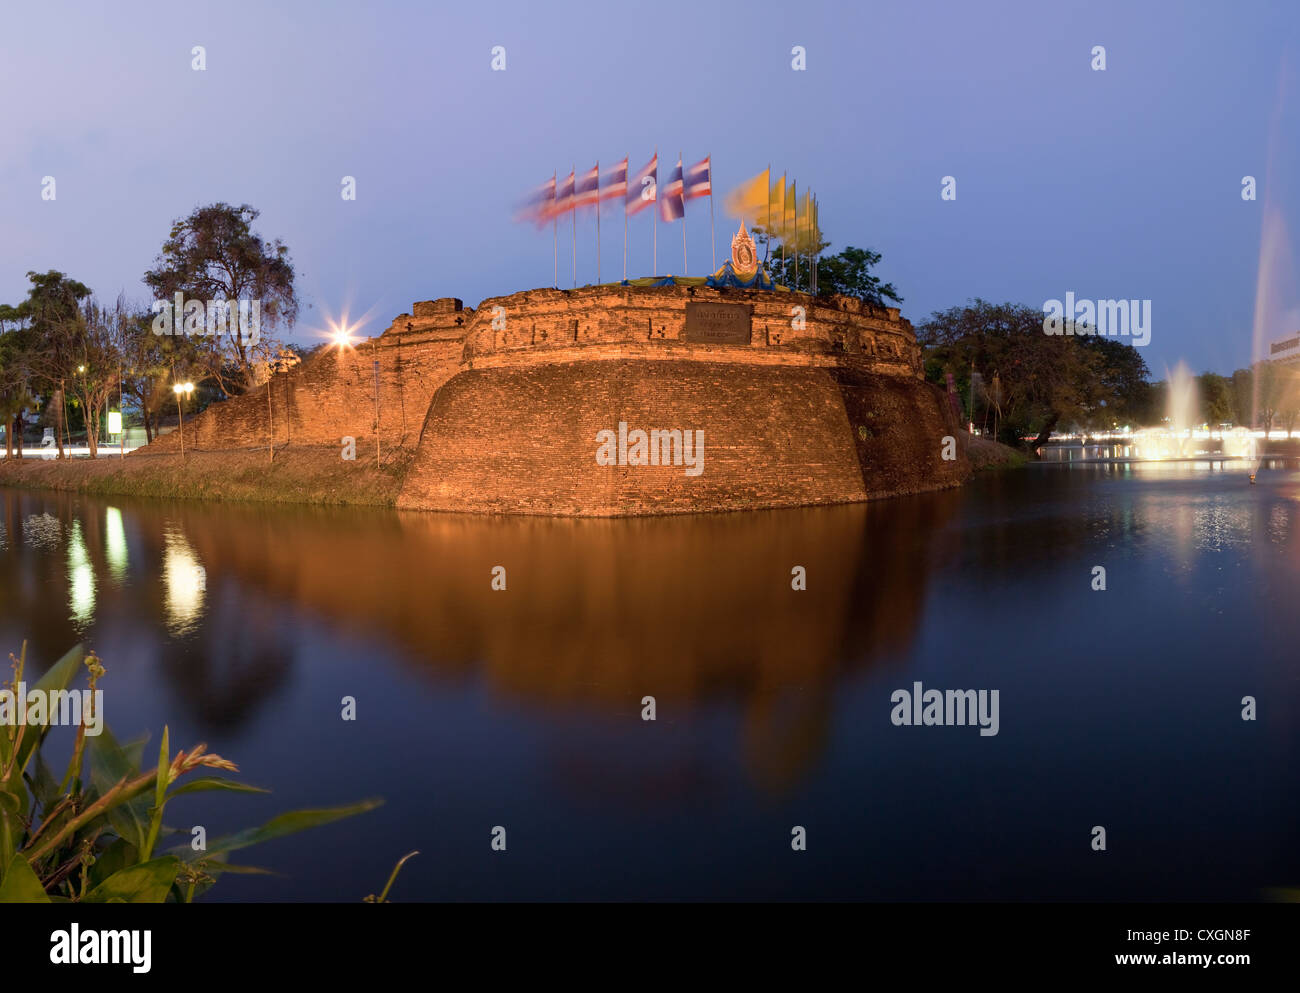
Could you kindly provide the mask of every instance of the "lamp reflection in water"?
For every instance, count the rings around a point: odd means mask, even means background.
[[[190,543],[179,530],[168,528],[164,535],[165,542],[163,579],[165,587],[165,608],[168,631],[174,637],[184,636],[192,630],[203,613],[206,588],[206,573]]]
[[[128,551],[121,512],[118,508],[109,506],[106,510],[106,551],[111,577],[119,582],[125,578],[128,564]]]
[[[74,520],[68,543],[69,600],[72,612],[72,619],[79,625],[84,625],[93,620],[95,605],[95,579],[93,570],[83,537],[80,520]]]

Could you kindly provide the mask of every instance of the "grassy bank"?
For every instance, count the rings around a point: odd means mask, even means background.
[[[1000,469],[1021,468],[1028,463],[1029,457],[1023,452],[995,441],[980,437],[968,437],[967,455],[972,467],[976,472]]]
[[[377,472],[373,459],[366,461],[359,451],[357,461],[342,460],[339,447],[290,445],[277,450],[271,462],[267,450],[188,451],[183,461],[179,454],[141,451],[119,458],[51,460],[25,459],[0,460],[0,485],[58,490],[98,495],[333,505],[394,506],[411,454],[400,449],[384,457],[384,463]]]

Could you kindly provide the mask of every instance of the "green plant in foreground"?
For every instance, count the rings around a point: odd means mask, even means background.
[[[121,747],[105,726],[98,735],[86,735],[90,714],[84,711],[64,779],[56,782],[41,753],[50,724],[0,723],[0,902],[189,902],[212,886],[222,873],[271,874],[265,869],[227,862],[232,851],[375,809],[381,801],[371,799],[349,806],[284,813],[262,825],[209,841],[203,851],[194,851],[188,841],[174,847],[165,855],[153,855],[159,839],[183,832],[165,827],[162,816],[169,803],[188,793],[217,790],[250,793],[270,792],[232,779],[210,776],[192,778],[180,786],[177,780],[198,769],[238,771],[235,763],[207,751],[204,744],[170,755],[168,730],[164,727],[157,767],[142,772],[143,741]],[[66,690],[85,663],[92,692],[105,671],[98,658],[78,646],[61,658],[27,693],[49,694]],[[26,653],[25,642],[19,657],[12,656],[12,700],[18,705]]]
[[[368,903],[387,903],[387,896],[405,862],[411,858],[419,854],[419,850],[415,850],[402,857],[395,865],[383,890],[378,897],[372,894],[364,898],[363,902]]]

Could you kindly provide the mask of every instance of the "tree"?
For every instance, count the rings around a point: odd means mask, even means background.
[[[1197,377],[1197,389],[1201,404],[1201,415],[1204,421],[1213,426],[1234,421],[1232,384],[1229,378],[1208,371]]]
[[[1251,429],[1255,428],[1254,407],[1254,378],[1252,369],[1245,368],[1234,371],[1231,377],[1231,395],[1234,423]]]
[[[822,297],[837,295],[855,296],[877,307],[886,307],[886,299],[900,305],[903,300],[892,283],[886,283],[869,271],[882,260],[881,254],[870,250],[848,246],[842,253],[818,260],[817,275],[817,296]]]
[[[1252,370],[1252,377],[1255,388],[1255,402],[1266,436],[1271,432],[1274,422],[1277,418],[1284,403],[1285,379],[1280,366],[1268,360],[1263,360],[1255,364]]]
[[[92,297],[83,306],[83,332],[80,343],[81,352],[75,375],[71,380],[74,392],[84,413],[89,453],[92,459],[97,457],[101,419],[111,397],[120,390],[124,368],[123,344],[129,333],[131,316],[123,294],[119,296],[111,311]]]
[[[0,425],[4,427],[7,459],[14,458],[16,445],[18,458],[22,458],[22,433],[25,423],[25,415],[36,411],[36,401],[30,390],[31,376],[22,331],[26,326],[27,320],[20,308],[0,304]]]
[[[295,272],[288,248],[278,239],[268,243],[250,227],[260,212],[246,204],[237,207],[221,202],[195,209],[188,217],[176,220],[152,268],[143,279],[165,303],[180,292],[187,301],[224,302],[229,305],[258,303],[263,328],[292,327],[300,305],[294,288]],[[233,320],[223,335],[203,338],[207,374],[213,377],[226,397],[249,391],[256,385],[256,365],[275,350],[268,334],[254,342],[244,338]],[[178,333],[181,315],[173,315]]]
[[[1050,336],[1044,333],[1042,309],[1013,304],[994,304],[977,299],[968,306],[935,313],[918,330],[918,339],[925,348],[927,377],[941,383],[951,374],[959,392],[968,398],[968,419],[976,422],[979,404],[992,409],[999,434],[1009,443],[1019,444],[1026,435],[1036,435],[1031,447],[1042,445],[1059,424],[1110,428],[1133,417],[1149,400],[1146,365],[1132,347],[1114,340],[1088,335]],[[997,377],[996,393],[977,384]]]
[[[64,398],[67,380],[74,374],[79,361],[80,345],[85,332],[81,303],[91,292],[88,287],[56,270],[44,273],[28,272],[27,277],[32,284],[27,299],[18,307],[27,324],[20,332],[27,367],[38,384],[44,385],[46,397],[52,397],[59,459],[64,457]]]

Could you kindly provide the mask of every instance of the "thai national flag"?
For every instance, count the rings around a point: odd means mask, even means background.
[[[556,186],[556,180],[554,174],[551,179],[528,195],[516,210],[515,221],[532,221],[540,227],[550,218],[555,198]]]
[[[599,198],[599,168],[598,164],[586,172],[577,181],[574,203],[575,209],[595,205]]]
[[[626,156],[621,163],[617,164],[605,175],[600,194],[600,199],[612,199],[626,196],[628,186],[627,182],[628,174],[628,160]]]
[[[557,191],[554,206],[550,213],[550,218],[556,218],[574,209],[575,189],[575,174],[572,170],[569,175],[560,185]]]
[[[663,192],[663,196],[659,198],[660,218],[666,222],[670,222],[683,217],[685,212],[683,192],[684,188],[682,163],[680,157],[677,164],[672,172]]]
[[[657,200],[657,151],[651,161],[639,171],[629,183],[625,201],[627,215],[635,214]]]
[[[711,169],[710,156],[703,160],[691,166],[687,171],[685,177],[685,184],[684,199],[691,199],[711,195]]]

